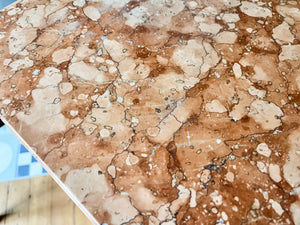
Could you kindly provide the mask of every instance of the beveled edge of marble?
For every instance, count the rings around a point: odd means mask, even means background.
[[[77,206],[87,217],[93,224],[98,225],[99,225],[99,223],[94,217],[84,206],[72,192],[68,188],[57,176],[50,168],[36,153],[26,141],[19,134],[0,113],[0,118],[3,122],[18,139],[26,148],[33,156],[43,167],[53,179],[68,196]],[[23,0],[18,0],[21,1]]]

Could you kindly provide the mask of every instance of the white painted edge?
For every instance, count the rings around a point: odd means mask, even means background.
[[[20,135],[9,123],[0,113],[0,118],[4,123],[12,132],[26,148],[34,157],[44,168],[48,173],[54,180],[63,190],[69,197],[90,220],[94,225],[100,225],[100,224],[93,216],[84,206],[78,199],[76,196],[57,176],[50,168],[36,153],[31,147]]]

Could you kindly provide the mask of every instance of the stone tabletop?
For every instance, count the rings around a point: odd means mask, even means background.
[[[218,224],[296,224],[300,224],[300,17],[300,1],[276,0],[269,1],[211,0],[184,1],[180,0],[25,0],[21,0],[0,12],[0,112],[6,122],[16,134],[95,224],[129,225]]]

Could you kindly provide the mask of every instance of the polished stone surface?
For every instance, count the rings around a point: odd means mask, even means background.
[[[300,4],[296,1],[272,1],[204,0],[200,1],[166,0],[131,1],[127,0],[33,0],[21,1],[3,11],[0,16],[0,112],[39,156],[99,223],[114,224],[287,224],[300,224],[300,107]]]

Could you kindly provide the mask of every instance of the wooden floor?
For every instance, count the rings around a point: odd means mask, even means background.
[[[0,225],[90,225],[92,224],[85,216],[75,205],[62,190],[52,179],[49,175],[34,178],[0,183]]]

